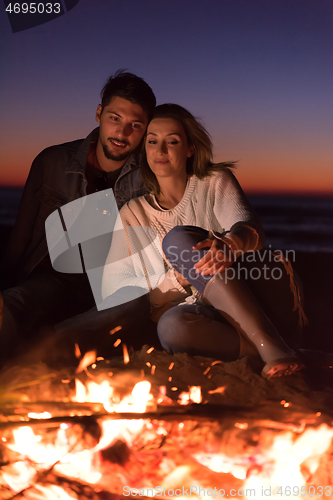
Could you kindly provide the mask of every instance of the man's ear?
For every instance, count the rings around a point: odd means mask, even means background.
[[[100,119],[102,111],[102,107],[100,103],[97,107],[96,114],[95,116],[96,122],[100,123]]]
[[[193,156],[194,152],[195,151],[193,146],[191,146],[188,151],[187,157],[189,157]]]

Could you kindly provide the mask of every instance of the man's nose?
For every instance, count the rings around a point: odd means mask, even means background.
[[[129,137],[133,131],[133,128],[131,123],[127,123],[127,124],[122,123],[118,125],[117,130],[117,135],[119,139],[126,137]]]

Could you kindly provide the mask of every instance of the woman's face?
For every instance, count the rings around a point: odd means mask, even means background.
[[[148,126],[145,146],[148,165],[157,178],[168,177],[177,177],[184,178],[187,176],[186,169],[187,158],[193,155],[194,150],[192,146],[189,146],[183,127],[180,123],[173,119],[169,118],[157,118],[152,120]]]

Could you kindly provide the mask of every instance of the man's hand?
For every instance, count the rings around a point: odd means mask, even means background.
[[[209,239],[209,238],[200,242],[195,246],[191,248],[200,250],[203,248],[211,248],[194,266],[196,269],[196,273],[201,274],[205,276],[211,275],[212,276],[220,272],[222,272],[233,264],[235,260],[234,254],[230,246],[226,243],[220,240],[216,239]]]

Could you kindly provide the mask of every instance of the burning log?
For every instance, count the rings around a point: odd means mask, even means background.
[[[189,420],[219,422],[225,425],[229,422],[233,422],[237,419],[245,422],[247,426],[254,424],[259,427],[300,432],[304,431],[305,427],[311,425],[317,426],[323,423],[332,424],[332,416],[320,413],[312,414],[306,413],[304,409],[300,408],[287,411],[278,404],[265,405],[251,410],[245,408],[215,405],[207,405],[193,404],[185,406],[158,406],[156,412],[144,412],[144,417],[142,413],[120,412],[114,412],[110,413],[103,409],[103,404],[89,404],[83,403],[71,405],[70,403],[46,403],[46,411],[55,408],[60,413],[63,406],[62,416],[43,418],[36,418],[30,417],[32,408],[36,410],[33,414],[38,414],[38,409],[45,409],[44,403],[35,408],[34,403],[25,406],[19,413],[16,408],[14,415],[10,412],[15,408],[7,406],[6,421],[0,422],[0,431],[17,427],[29,426],[48,427],[53,426],[57,427],[60,423],[81,424],[87,421],[91,417],[93,421],[97,419],[118,420],[139,420],[143,418],[149,420],[180,421]],[[92,408],[99,411],[93,413]]]

